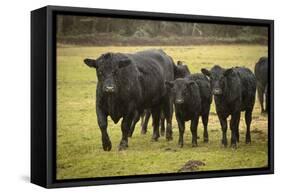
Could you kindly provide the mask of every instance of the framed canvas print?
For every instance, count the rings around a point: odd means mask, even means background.
[[[273,143],[274,85],[273,81],[274,59],[274,21],[268,20],[188,15],[68,7],[48,6],[31,12],[31,182],[48,188],[78,186],[203,178],[249,175],[270,174],[274,172],[273,161]]]

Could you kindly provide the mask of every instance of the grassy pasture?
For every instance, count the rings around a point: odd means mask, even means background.
[[[117,150],[121,137],[120,121],[115,125],[109,117],[108,131],[113,145],[111,152],[104,152],[102,148],[100,131],[97,122],[95,108],[95,90],[97,81],[95,70],[89,68],[83,63],[83,59],[87,57],[95,58],[106,52],[133,52],[150,48],[161,48],[175,60],[182,60],[187,63],[192,73],[199,72],[202,67],[210,68],[215,64],[219,64],[224,67],[243,66],[253,69],[255,63],[259,57],[267,55],[267,47],[258,45],[229,45],[185,46],[179,47],[175,46],[155,47],[80,47],[59,45],[57,52],[57,179],[83,178],[127,175],[144,174],[155,174],[177,172],[188,160],[199,160],[204,162],[206,166],[200,166],[199,170],[203,171],[227,169],[252,168],[267,166],[267,154],[268,150],[267,143],[267,116],[260,114],[260,106],[256,99],[251,130],[252,142],[249,146],[245,144],[245,131],[244,112],[241,116],[240,129],[240,142],[237,150],[221,147],[221,132],[218,118],[215,113],[214,101],[212,105],[209,122],[209,143],[203,143],[203,127],[201,119],[198,128],[199,139],[197,148],[191,148],[191,134],[189,128],[191,122],[186,122],[185,143],[183,148],[177,147],[178,135],[178,130],[175,116],[173,120],[173,141],[167,143],[164,137],[160,137],[158,142],[151,142],[152,129],[150,121],[147,135],[140,135],[140,124],[137,124],[134,135],[129,141],[129,148],[125,151],[120,152]],[[228,127],[228,143],[230,143],[230,131]]]

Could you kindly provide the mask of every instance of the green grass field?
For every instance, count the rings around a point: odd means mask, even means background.
[[[189,128],[190,123],[186,122],[185,143],[183,148],[177,147],[178,137],[178,130],[175,118],[173,120],[174,141],[167,142],[164,137],[159,138],[158,142],[151,142],[152,129],[150,121],[147,135],[140,135],[140,124],[137,124],[134,135],[129,141],[129,148],[125,151],[118,151],[118,147],[121,137],[120,121],[116,125],[109,119],[108,131],[113,145],[111,152],[104,152],[101,143],[101,136],[97,121],[95,109],[95,90],[97,81],[95,70],[89,68],[83,63],[83,59],[87,57],[96,58],[104,52],[133,52],[153,48],[161,48],[176,61],[181,60],[186,62],[193,73],[200,72],[201,67],[210,68],[215,64],[219,64],[224,67],[243,66],[253,69],[255,64],[259,57],[267,55],[267,47],[258,45],[232,45],[194,46],[178,47],[174,46],[156,47],[80,47],[59,45],[57,52],[57,172],[57,179],[67,179],[144,174],[153,174],[177,172],[188,160],[198,160],[204,162],[206,166],[200,166],[198,170],[203,171],[229,169],[254,168],[267,166],[267,154],[268,150],[267,143],[268,124],[266,115],[261,115],[258,101],[256,100],[251,130],[252,142],[249,146],[245,144],[245,131],[244,112],[241,117],[240,128],[240,142],[237,150],[221,147],[221,132],[219,122],[216,115],[213,101],[209,122],[209,143],[203,143],[203,133],[201,119],[198,128],[199,139],[197,148],[191,148],[191,134]],[[230,143],[230,129],[228,129],[228,143]]]

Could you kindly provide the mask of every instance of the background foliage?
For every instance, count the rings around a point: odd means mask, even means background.
[[[229,25],[213,24],[197,23],[181,22],[159,21],[147,20],[125,19],[95,17],[75,16],[59,15],[57,19],[57,37],[59,43],[93,45],[142,45],[182,45],[201,44],[246,43],[252,43],[267,44],[267,28],[263,27]]]

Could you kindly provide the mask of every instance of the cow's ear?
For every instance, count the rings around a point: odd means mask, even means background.
[[[174,84],[174,82],[172,81],[165,81],[165,85],[169,88],[173,88]]]
[[[230,69],[226,69],[224,72],[224,76],[228,76],[229,75],[233,72],[233,68],[228,68]]]
[[[119,60],[118,66],[119,68],[123,68],[126,67],[131,64],[131,61],[129,59],[125,59],[120,61]]]
[[[210,71],[204,68],[202,68],[201,71],[203,74],[209,77],[210,77],[211,74]]]
[[[193,86],[196,82],[192,80],[187,82],[187,86]]]
[[[196,82],[192,80],[187,82],[188,85],[192,85],[196,83]]]
[[[85,60],[84,58],[84,63],[88,66],[92,68],[97,68],[97,64],[96,60],[87,58]]]
[[[183,62],[181,61],[177,61],[177,65],[183,65]]]

